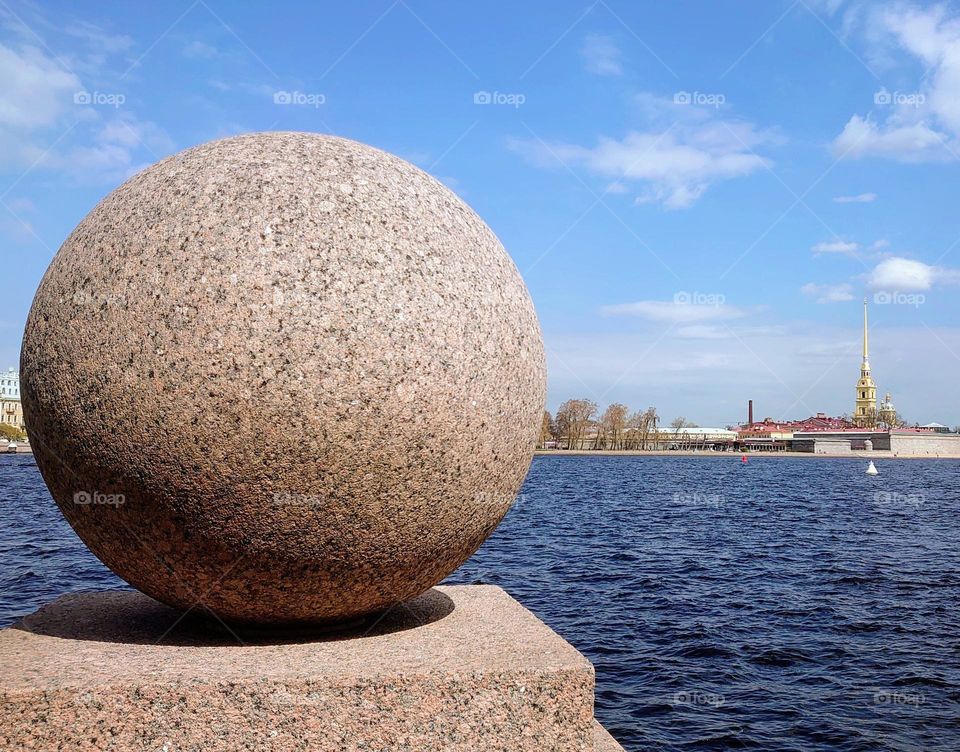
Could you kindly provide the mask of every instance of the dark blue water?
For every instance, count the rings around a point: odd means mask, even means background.
[[[880,477],[867,477],[863,460],[754,458],[744,467],[733,457],[544,457],[536,460],[517,504],[491,539],[450,581],[500,584],[588,656],[597,668],[597,717],[628,750],[960,750],[960,461],[879,461]],[[68,590],[114,588],[121,584],[88,553],[61,519],[29,457],[0,457],[2,532],[0,539],[0,625]]]
[[[0,455],[0,627],[5,626],[20,616],[27,615],[61,594],[72,591],[130,588],[89,552],[60,513],[42,480],[32,454]]]

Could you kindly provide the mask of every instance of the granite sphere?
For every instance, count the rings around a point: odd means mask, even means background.
[[[38,466],[63,514],[89,548],[112,570],[140,591],[177,608],[207,610],[223,620],[256,623],[329,622],[375,613],[428,590],[465,561],[494,530],[514,500],[531,462],[545,399],[545,355],[535,311],[521,277],[494,234],[468,206],[437,180],[398,157],[350,140],[306,133],[259,133],[211,142],[174,155],[137,174],[104,199],[67,238],[42,280],[27,321],[21,357],[23,410]]]

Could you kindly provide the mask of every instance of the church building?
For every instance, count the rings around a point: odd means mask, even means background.
[[[867,302],[865,297],[864,302],[863,335],[863,350],[860,377],[857,383],[854,417],[854,423],[859,426],[871,426],[877,422],[877,390],[871,374],[868,352],[868,325]]]

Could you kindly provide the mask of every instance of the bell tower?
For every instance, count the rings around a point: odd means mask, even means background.
[[[865,297],[864,302],[863,335],[863,355],[859,379],[856,386],[856,396],[854,416],[854,422],[859,426],[869,427],[875,425],[877,420],[877,393],[876,386],[872,378],[868,355],[868,327],[867,300]]]

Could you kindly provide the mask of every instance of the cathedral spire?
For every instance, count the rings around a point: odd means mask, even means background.
[[[863,332],[863,357],[860,372],[860,378],[857,383],[854,418],[854,422],[860,426],[867,427],[875,425],[877,417],[876,385],[872,378],[868,355],[868,315],[867,311],[868,301],[864,297]]]
[[[864,298],[863,331],[863,363],[868,366],[868,317],[867,308],[868,302],[866,297]]]

